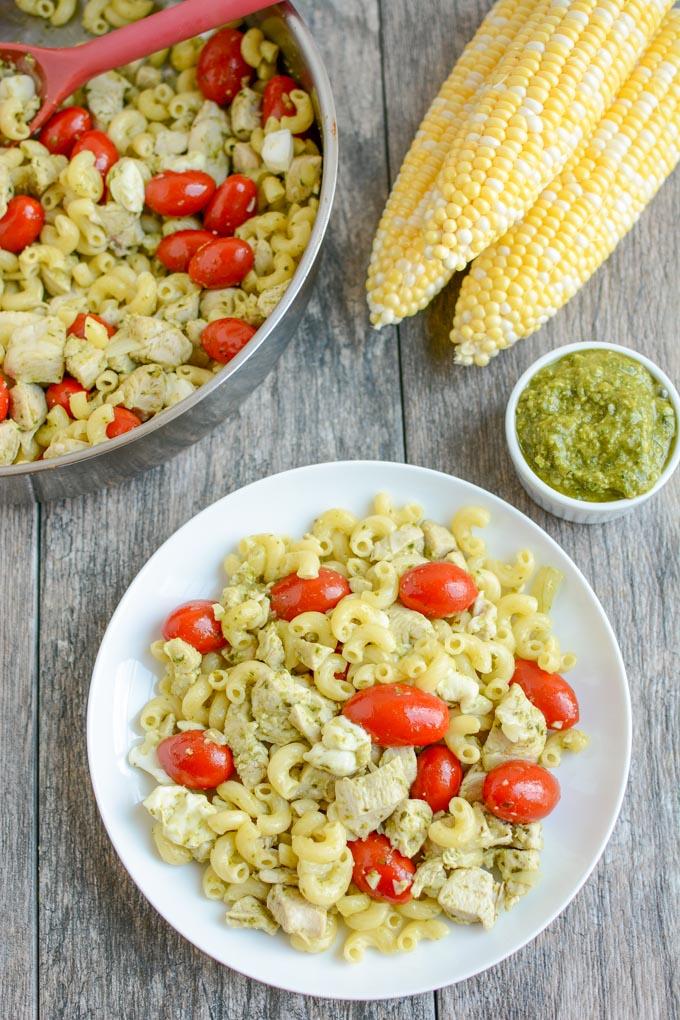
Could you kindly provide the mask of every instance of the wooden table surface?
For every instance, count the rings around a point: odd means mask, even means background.
[[[445,338],[452,301],[444,294],[427,314],[376,334],[369,328],[362,286],[371,237],[391,180],[424,109],[489,5],[488,0],[307,0],[302,4],[327,60],[338,106],[342,151],[338,194],[317,290],[301,328],[275,371],[230,422],[165,466],[109,492],[39,507],[4,509],[0,537],[2,574],[0,643],[4,680],[0,689],[2,962],[0,1016],[109,1020],[263,1018],[389,1017],[398,1020],[582,1018],[665,1020],[678,1015],[677,953],[678,723],[678,482],[633,516],[604,526],[573,526],[545,514],[527,498],[516,479],[502,440],[503,408],[515,379],[539,354],[566,342],[590,338],[613,340],[641,349],[678,378],[680,174],[676,174],[606,266],[547,328],[481,370],[455,367]],[[590,880],[563,915],[524,950],[482,975],[437,993],[371,1005],[315,1000],[272,990],[210,961],[170,929],[137,891],[112,850],[95,807],[85,760],[85,707],[91,669],[102,634],[117,602],[145,560],[177,527],[216,498],[272,472],[308,463],[345,458],[379,458],[434,467],[477,483],[518,506],[559,542],[594,586],[618,636],[629,673],[634,712],[633,762],[628,792],[611,842]]]

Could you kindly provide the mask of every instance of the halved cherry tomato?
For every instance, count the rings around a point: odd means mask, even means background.
[[[238,285],[252,268],[254,261],[254,252],[248,243],[238,238],[219,238],[203,246],[194,254],[189,263],[188,274],[194,282],[207,289],[213,289]]]
[[[342,713],[353,722],[363,727],[370,735],[373,742],[381,746],[422,746],[435,743],[443,738],[449,724],[449,709],[444,701],[432,694],[406,684],[390,683],[360,690],[343,704]]]
[[[241,53],[243,34],[235,29],[226,27],[220,30],[207,41],[200,54],[197,69],[197,84],[204,97],[222,106],[230,103],[239,90],[252,79],[254,70],[244,59]]]
[[[186,272],[189,263],[193,255],[205,244],[215,240],[215,235],[207,230],[189,229],[175,232],[163,238],[156,249],[155,255],[163,265],[172,272]]]
[[[109,337],[113,336],[116,332],[115,328],[98,315],[89,312],[87,313],[79,313],[68,328],[67,333],[73,335],[85,340],[85,325],[88,318],[94,320],[105,327]]]
[[[203,222],[206,229],[224,236],[233,235],[236,229],[254,215],[257,211],[257,185],[249,178],[240,174],[232,174],[220,185],[205,209],[203,217]]]
[[[2,377],[0,377],[0,421],[4,421],[7,416],[9,408],[9,389],[6,380]]]
[[[65,155],[69,156],[74,145],[83,134],[92,128],[92,118],[90,114],[85,108],[78,106],[73,106],[58,111],[51,117],[42,129],[39,135],[39,140],[52,154]]]
[[[86,393],[90,392],[75,379],[69,376],[64,376],[61,382],[52,384],[46,389],[46,400],[48,408],[51,409],[57,405],[61,406],[67,413],[71,417],[73,417],[70,407],[70,397],[77,393]]]
[[[208,738],[204,730],[188,730],[166,738],[157,745],[157,754],[161,766],[174,782],[188,788],[205,790],[213,789],[230,778],[234,769],[232,752],[228,746],[215,743]]]
[[[291,91],[299,88],[298,83],[289,76],[277,75],[268,81],[263,91],[262,110],[262,125],[265,126],[269,118],[273,117],[280,121],[283,116],[289,116],[295,114],[295,107],[289,96]]]
[[[212,176],[200,170],[178,171],[164,171],[151,178],[147,184],[145,196],[146,204],[154,211],[164,216],[187,216],[196,214],[205,207],[215,192],[216,184]]]
[[[162,629],[163,636],[166,641],[175,638],[180,638],[203,654],[221,650],[227,643],[223,636],[220,625],[215,618],[213,608],[214,603],[209,600],[193,600],[179,606],[167,618]]]
[[[43,226],[45,217],[43,208],[38,200],[23,194],[10,199],[5,215],[0,220],[0,248],[15,253],[19,253],[37,239]]]
[[[406,857],[393,847],[387,836],[375,832],[368,835],[365,839],[347,842],[354,860],[353,881],[359,890],[375,900],[397,903],[408,902],[411,898],[411,887],[416,868],[412,860]]]
[[[467,609],[477,598],[478,590],[471,576],[453,563],[442,561],[422,564],[407,571],[401,576],[399,588],[401,601],[406,607],[417,611],[430,618],[444,618]]]
[[[335,607],[340,600],[351,593],[347,580],[336,571],[326,568],[321,568],[317,578],[300,578],[295,572],[277,581],[271,589],[271,607],[274,614],[281,619],[289,621],[304,612],[325,612]]]
[[[543,819],[552,811],[559,801],[561,793],[558,781],[548,770],[536,764],[522,760],[513,760],[504,763],[491,770],[484,781],[482,796],[486,808],[497,817],[513,823],[526,824]]]
[[[427,748],[417,756],[417,774],[410,791],[410,798],[425,800],[434,812],[447,810],[450,799],[458,795],[463,775],[460,760],[444,745],[435,745]]]
[[[515,663],[515,671],[510,683],[516,683],[521,687],[529,701],[537,707],[545,717],[548,728],[559,730],[571,729],[579,720],[579,707],[577,697],[571,685],[559,675],[546,672],[533,661],[517,659]]]
[[[124,407],[116,406],[114,409],[114,419],[107,425],[106,432],[108,438],[115,438],[128,432],[142,424],[141,419],[133,412]]]
[[[203,330],[201,334],[201,344],[208,355],[214,360],[224,364],[228,363],[249,341],[256,332],[256,328],[237,318],[226,317],[209,323]]]
[[[115,144],[105,132],[94,130],[84,133],[75,144],[71,153],[71,158],[83,151],[91,151],[94,155],[96,168],[104,178],[113,165],[119,160],[120,156]]]

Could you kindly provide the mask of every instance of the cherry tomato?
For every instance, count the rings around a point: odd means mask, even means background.
[[[230,778],[234,770],[232,753],[229,747],[210,741],[203,730],[188,730],[166,738],[157,745],[157,754],[161,766],[173,781],[188,788],[205,790],[213,789]]]
[[[395,903],[406,903],[411,897],[411,887],[416,868],[413,861],[403,855],[392,846],[387,836],[375,832],[370,834],[364,840],[348,841],[348,846],[354,859],[353,880],[360,891],[377,900]],[[379,877],[377,884],[374,879],[376,872]]]
[[[274,614],[281,619],[289,621],[304,612],[325,612],[335,607],[340,600],[351,593],[347,580],[336,571],[322,567],[317,578],[304,579],[293,573],[277,581],[271,589],[271,607]]]
[[[107,437],[112,439],[124,434],[142,424],[141,420],[135,413],[124,407],[116,406],[114,409],[114,418],[108,425],[106,429]]]
[[[44,211],[40,203],[34,198],[24,195],[19,195],[10,200],[5,214],[0,221],[0,248],[15,253],[19,253],[38,238],[44,223]]]
[[[119,153],[114,143],[106,133],[98,130],[92,130],[84,133],[75,144],[71,153],[71,158],[83,151],[89,151],[93,153],[95,158],[95,167],[104,178],[110,169],[120,158]]]
[[[289,116],[295,114],[295,107],[289,96],[291,91],[299,88],[298,83],[290,77],[282,75],[277,75],[270,79],[264,88],[262,104],[262,126],[266,125],[268,118],[273,117],[280,121],[283,116]]]
[[[70,397],[75,394],[82,392],[86,393],[90,392],[75,379],[69,376],[64,376],[61,382],[52,384],[46,389],[46,400],[48,408],[50,409],[57,405],[61,406],[67,413],[71,417],[73,417],[70,407]]]
[[[201,334],[201,344],[208,355],[214,360],[224,364],[228,363],[249,341],[256,332],[255,328],[242,320],[237,318],[226,317],[209,323],[203,330]]]
[[[208,203],[203,216],[204,228],[224,236],[233,235],[236,229],[257,212],[257,185],[249,178],[240,174],[232,174],[222,183]]]
[[[68,335],[74,335],[85,340],[85,325],[88,318],[94,320],[105,327],[109,337],[113,336],[116,331],[115,327],[106,322],[103,318],[93,313],[79,313],[67,330]]]
[[[163,238],[156,249],[155,255],[164,266],[172,272],[185,272],[192,257],[202,246],[211,241],[215,240],[215,235],[207,230],[189,229],[175,232]]]
[[[571,685],[559,675],[546,672],[533,661],[517,659],[515,663],[515,671],[510,684],[517,683],[522,689],[530,702],[536,706],[545,717],[548,728],[560,730],[571,729],[579,720],[579,707],[577,697]]]
[[[2,377],[0,377],[0,421],[4,421],[7,416],[9,408],[9,389],[6,380]]]
[[[210,600],[193,600],[178,607],[169,615],[164,624],[162,630],[163,637],[166,641],[175,638],[180,638],[203,654],[221,650],[227,643],[223,636],[221,628],[214,615],[213,604]]]
[[[242,33],[232,28],[227,27],[220,30],[207,41],[200,54],[197,69],[197,84],[204,97],[222,106],[230,103],[239,90],[251,80],[254,70],[244,59],[241,53]]]
[[[503,820],[520,824],[525,824],[543,819],[551,812],[560,800],[560,789],[558,781],[549,771],[538,765],[524,760],[513,760],[504,763],[491,770],[484,781],[482,796],[485,805],[490,812]]]
[[[164,171],[151,178],[146,186],[146,204],[154,211],[164,216],[187,216],[196,214],[206,206],[216,189],[214,178],[208,174],[197,170],[179,171]]]
[[[238,285],[252,268],[254,261],[254,253],[249,244],[242,239],[234,238],[219,238],[201,247],[191,258],[188,268],[188,274],[194,282],[206,289],[214,289]]]
[[[447,810],[449,801],[458,794],[463,776],[460,760],[444,745],[435,745],[427,748],[417,756],[417,774],[410,791],[410,798],[425,800],[434,812]]]
[[[424,563],[409,570],[400,578],[400,600],[405,606],[431,618],[444,618],[467,609],[477,599],[478,591],[471,576],[453,563],[444,561]]]
[[[363,727],[371,736],[373,743],[383,746],[422,746],[435,743],[443,738],[449,723],[449,709],[444,701],[432,694],[406,684],[392,683],[361,690],[344,703],[342,713],[353,722]]]
[[[92,127],[92,118],[90,114],[84,107],[74,106],[57,111],[48,121],[42,129],[39,135],[39,140],[52,154],[56,154],[69,156],[74,145],[84,133],[89,131]]]

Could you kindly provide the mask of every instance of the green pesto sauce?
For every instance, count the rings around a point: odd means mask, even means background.
[[[526,460],[535,473],[552,488],[570,497],[596,502],[635,497],[648,491],[662,473],[671,452],[677,428],[675,413],[665,391],[644,366],[629,357],[610,350],[592,349],[571,353],[541,369],[522,392],[516,409],[516,426],[519,443]]]

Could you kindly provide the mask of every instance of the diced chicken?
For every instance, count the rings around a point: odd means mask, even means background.
[[[0,218],[4,217],[7,211],[8,205],[14,193],[14,189],[10,172],[6,164],[0,162]]]
[[[509,909],[524,895],[533,887],[537,880],[540,867],[539,853],[535,850],[504,849],[495,852],[495,864],[504,882],[503,894],[505,908]]]
[[[175,373],[166,373],[166,385],[165,404],[167,408],[173,406],[192,394],[196,388],[188,379],[179,376]]]
[[[36,384],[17,382],[9,392],[10,406],[9,410],[10,416],[22,431],[33,431],[45,421],[47,414],[47,405],[44,390]]]
[[[415,781],[417,770],[417,760],[415,752],[412,747],[392,747],[384,750],[380,758],[380,765],[387,765],[391,760],[398,759],[401,761],[405,776],[409,786]]]
[[[498,818],[490,812],[480,803],[474,803],[473,808],[477,821],[477,832],[475,838],[475,843],[485,849],[505,845],[510,845],[512,837],[512,825]]]
[[[14,463],[20,447],[21,433],[16,423],[11,420],[6,420],[0,423],[0,466],[8,466]]]
[[[309,798],[315,802],[333,800],[335,779],[330,773],[321,770],[310,764],[306,764],[301,771],[296,790],[296,798]]]
[[[274,743],[283,744],[296,740],[300,734],[291,720],[291,709],[297,704],[309,709],[315,717],[319,726],[335,715],[335,706],[333,702],[319,694],[310,684],[298,677],[293,676],[284,669],[257,681],[252,690],[252,710],[258,726],[258,736],[263,740]]]
[[[66,370],[72,376],[86,389],[91,389],[94,385],[96,378],[107,368],[107,360],[105,351],[84,340],[71,335],[67,340],[64,350]]]
[[[253,719],[248,703],[242,704],[230,704],[226,715],[224,733],[233,754],[235,767],[244,786],[251,789],[266,778],[269,756],[267,748],[257,737],[257,722]]]
[[[272,935],[276,933],[279,926],[263,903],[253,896],[247,895],[235,901],[225,915],[225,922],[232,927],[241,927],[260,930]]]
[[[272,915],[286,933],[292,935],[298,935],[310,941],[318,940],[324,935],[326,928],[327,913],[325,909],[310,903],[296,890],[279,884],[273,886],[267,897],[267,906]]]
[[[542,830],[542,826],[540,822],[533,822],[525,825],[517,824],[512,826],[512,837],[511,844],[513,848],[524,850],[542,850],[544,845]]]
[[[544,716],[527,698],[519,684],[513,684],[496,709],[494,723],[482,749],[482,764],[487,772],[501,763],[514,759],[520,759],[536,762],[542,752],[546,742],[547,730]]]
[[[273,174],[281,174],[287,172],[292,163],[294,152],[293,136],[287,128],[268,133],[265,137],[261,151],[261,158],[266,168]]]
[[[158,759],[157,750],[157,740],[150,739],[150,734],[143,741],[132,747],[128,755],[128,763],[145,771],[153,777],[159,785],[172,785],[173,781],[162,768]]]
[[[289,285],[290,281],[286,281],[268,288],[260,294],[257,298],[254,309],[247,320],[252,325],[260,325],[274,310],[282,298]]]
[[[496,624],[497,616],[497,607],[487,599],[484,594],[480,593],[473,604],[471,611],[471,617],[466,627],[467,633],[473,634],[486,641],[492,641],[496,636],[497,628]]]
[[[170,786],[158,786],[142,803],[156,821],[160,822],[166,838],[177,845],[193,850],[216,840],[216,833],[207,825],[207,819],[218,812],[203,793],[195,793],[182,786],[172,785]]]
[[[11,333],[4,360],[3,371],[18,382],[47,384],[61,382],[64,372],[64,350],[66,339],[65,325],[56,316],[37,317],[19,326]]]
[[[225,608],[231,608],[241,605],[248,600],[254,600],[262,605],[267,599],[266,586],[257,579],[252,569],[248,564],[244,562],[230,578],[230,584],[223,589],[220,601]]]
[[[119,402],[130,409],[140,412],[145,419],[157,413],[165,407],[166,387],[166,378],[162,368],[156,364],[139,366],[124,380],[112,396],[121,398]]]
[[[401,801],[408,797],[409,783],[401,756],[395,756],[385,764],[381,764],[374,772],[354,779],[344,778],[337,781],[335,785],[337,816],[349,830],[360,838],[364,838],[389,817]]]
[[[451,532],[443,526],[433,521],[425,520],[421,526],[425,541],[425,553],[430,559],[435,560],[444,559],[448,554],[457,550],[457,544],[455,539]]]
[[[434,628],[431,622],[425,616],[398,603],[394,603],[385,610],[389,622],[389,626],[396,639],[398,655],[405,654],[420,638],[434,635]]]
[[[108,71],[91,79],[85,86],[87,97],[87,105],[94,117],[98,128],[105,130],[115,115],[123,110],[125,93],[130,87],[130,82],[116,71]]]
[[[305,154],[294,158],[286,175],[286,198],[289,203],[301,203],[305,201],[312,195],[318,193],[321,179],[322,157],[317,155]]]
[[[321,739],[321,727],[317,717],[314,713],[308,706],[300,704],[295,704],[290,710],[288,718],[291,723],[304,737],[311,744],[313,744]]]
[[[43,459],[47,460],[88,449],[90,445],[88,442],[67,436],[61,436],[57,435],[43,453]]]
[[[297,638],[292,644],[292,649],[298,660],[310,670],[314,672],[333,652],[333,648],[326,645],[301,638]]]
[[[493,851],[485,850],[481,848],[447,848],[443,850],[442,858],[445,866],[450,869],[467,868],[487,866],[490,867],[493,865]]]
[[[432,808],[425,801],[417,799],[406,799],[396,809],[384,824],[384,831],[394,846],[407,857],[412,858],[422,847],[426,839],[433,816]]]
[[[258,155],[255,151],[247,142],[239,141],[234,147],[232,155],[233,168],[235,172],[242,173],[249,171],[255,170],[261,165],[261,161]]]
[[[285,652],[283,644],[275,623],[269,623],[259,631],[257,651],[256,655],[259,660],[264,662],[273,669],[280,669],[283,665],[285,657]]]
[[[106,180],[108,191],[114,202],[130,213],[141,214],[145,201],[145,185],[150,176],[148,168],[139,160],[128,157],[122,157],[112,166],[107,175]]]
[[[198,679],[202,658],[201,653],[191,645],[179,638],[174,638],[164,643],[163,650],[168,659],[167,674],[170,681],[170,693],[177,697],[182,698],[190,686]]]
[[[25,165],[26,175],[22,185],[29,193],[39,197],[53,184],[57,181],[62,171],[68,164],[67,157],[60,155],[51,155],[47,149],[41,152],[32,147],[29,159]]]
[[[499,888],[490,872],[478,867],[457,869],[451,873],[438,895],[438,901],[447,916],[456,922],[464,924],[481,923],[485,929],[490,929],[495,922],[497,914],[497,903]]]
[[[464,713],[472,713],[476,715],[484,715],[492,710],[493,704],[489,699],[480,694],[479,684],[471,677],[457,669],[454,660],[450,659],[450,668],[437,685],[436,694],[450,704],[458,704]]]
[[[188,146],[189,153],[195,152],[204,154],[206,161],[205,169],[215,180],[217,184],[221,184],[225,179],[228,173],[229,163],[225,150],[225,142],[230,134],[229,118],[223,110],[213,102],[207,101],[200,110],[194,122],[189,135]]]
[[[173,368],[186,362],[193,352],[193,345],[180,329],[170,323],[151,316],[132,315],[127,317],[119,329],[115,339],[116,345],[125,346],[131,358],[138,363],[156,365]]]
[[[461,783],[458,795],[471,803],[482,801],[482,791],[485,779],[487,774],[479,764],[475,764],[466,772]]]
[[[385,560],[390,561],[400,554],[406,552],[415,553],[422,555],[424,547],[424,535],[422,529],[412,524],[408,524],[396,529],[375,543],[370,559],[374,561]]]
[[[233,100],[230,108],[231,126],[234,135],[240,140],[248,141],[254,130],[261,126],[261,96],[250,88],[246,87],[237,93]]]
[[[424,894],[431,897],[436,897],[444,885],[447,877],[442,857],[435,857],[424,860],[417,868],[412,887],[413,898],[417,898]]]
[[[321,770],[326,771],[339,778],[351,776],[362,769],[366,768],[370,760],[371,742],[369,734],[362,728],[343,716],[339,715],[327,721],[323,727],[321,740],[303,755],[305,760]]]

